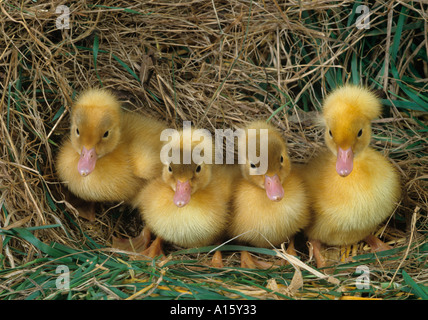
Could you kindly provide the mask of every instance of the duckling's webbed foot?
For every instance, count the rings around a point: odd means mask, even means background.
[[[290,240],[290,241],[287,248],[286,253],[290,254],[291,255],[298,256],[298,255],[295,249],[294,238],[293,236]]]
[[[96,219],[96,211],[95,209],[96,203],[92,201],[87,201],[80,198],[75,195],[68,190],[64,192],[65,196],[65,200],[75,208],[80,218],[83,218],[93,223]]]
[[[95,206],[95,202],[87,202],[86,205],[77,206],[76,209],[78,211],[80,219],[81,218],[83,218],[91,222],[94,222],[96,219],[96,213]]]
[[[256,269],[268,269],[272,267],[274,263],[270,263],[253,258],[248,251],[242,251],[241,254],[241,267],[243,268]]]
[[[221,251],[216,251],[214,254],[212,259],[211,262],[212,267],[219,268],[223,268],[224,266],[222,259],[222,255]]]
[[[366,242],[370,245],[372,252],[378,252],[387,250],[392,249],[391,247],[373,235],[369,235],[363,240]]]
[[[117,249],[134,252],[140,252],[145,250],[150,242],[151,238],[150,230],[148,228],[144,228],[142,232],[137,237],[133,238],[121,238],[113,237],[112,247]]]
[[[156,237],[156,238],[148,248],[141,252],[142,254],[143,255],[148,257],[152,259],[159,256],[165,256],[165,255],[162,249],[162,240],[160,237]]]
[[[317,266],[317,268],[322,268],[327,266],[326,260],[325,259],[321,252],[322,246],[321,242],[318,240],[311,240],[309,241],[312,245],[313,251],[313,255],[315,259]]]

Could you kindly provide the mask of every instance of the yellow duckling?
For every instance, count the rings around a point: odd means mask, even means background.
[[[124,111],[116,97],[107,90],[91,89],[82,93],[72,107],[70,135],[60,148],[56,162],[57,170],[60,180],[66,183],[67,187],[75,196],[86,201],[96,202],[107,201],[117,202],[122,201],[131,202],[141,188],[141,184],[145,181],[159,175],[161,171],[161,164],[159,160],[159,136],[165,125],[159,122],[134,113]],[[95,220],[95,212],[88,212],[86,217],[90,220]]]
[[[233,182],[239,174],[239,167],[232,165],[223,165],[195,162],[192,157],[191,163],[185,164],[165,163],[160,178],[154,180],[142,189],[138,197],[139,207],[147,227],[157,237],[145,253],[152,258],[162,253],[161,245],[163,240],[185,248],[205,246],[215,244],[222,239],[229,219],[229,208],[233,186]],[[171,143],[172,147],[180,150],[181,160],[186,149],[185,138],[181,130],[179,139]],[[193,152],[197,144],[193,141],[188,144]],[[221,256],[214,258],[221,263]],[[216,254],[220,254],[219,250]]]
[[[294,235],[309,224],[308,202],[303,181],[294,168],[287,153],[287,146],[282,136],[273,126],[262,121],[257,121],[249,124],[245,130],[248,143],[250,129],[256,129],[257,152],[262,158],[264,151],[267,156],[266,160],[267,166],[265,172],[257,172],[262,166],[262,159],[258,168],[254,159],[247,155],[247,162],[241,165],[242,177],[237,183],[233,201],[233,208],[229,230],[230,236],[237,237],[240,242],[259,247],[280,246],[282,242],[290,241],[288,252],[296,255],[294,248]],[[253,268],[257,266],[265,268],[267,265],[252,259],[248,252],[241,252],[241,266]],[[266,130],[268,138],[266,149],[263,149],[263,142],[260,137],[262,130]]]
[[[381,112],[381,104],[375,95],[365,88],[347,85],[336,90],[327,97],[323,106],[323,122],[325,126],[325,140],[328,148],[310,161],[303,170],[311,201],[313,213],[311,223],[305,231],[313,246],[314,254],[318,267],[324,267],[326,263],[320,252],[321,243],[334,246],[349,245],[364,240],[369,243],[374,251],[388,249],[389,247],[371,234],[393,211],[400,197],[400,185],[399,176],[391,164],[383,155],[371,148],[369,144],[371,137],[371,120],[379,116]]]

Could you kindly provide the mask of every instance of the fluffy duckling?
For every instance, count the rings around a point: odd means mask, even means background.
[[[365,88],[348,85],[337,89],[328,96],[324,102],[322,118],[325,126],[325,141],[328,148],[310,161],[302,171],[310,194],[314,216],[305,232],[313,246],[314,254],[318,267],[324,267],[326,263],[320,252],[322,242],[327,245],[349,245],[364,240],[369,243],[374,251],[388,249],[389,247],[371,234],[392,212],[400,196],[400,187],[399,176],[390,163],[378,152],[371,148],[369,144],[371,137],[371,120],[378,117],[381,112],[381,104],[375,95]]]
[[[218,243],[222,238],[228,222],[230,201],[232,192],[232,183],[240,173],[238,166],[212,164],[204,162],[198,164],[192,159],[190,164],[167,162],[164,165],[161,178],[155,179],[142,189],[138,197],[139,205],[146,226],[157,237],[152,244],[144,253],[152,258],[162,253],[162,240],[186,248],[212,245]],[[179,139],[171,143],[172,147],[180,150],[181,160],[188,145],[194,153],[196,145],[195,141],[186,145],[182,142],[186,139],[181,130]],[[213,264],[221,267],[221,255],[218,250],[213,259]]]
[[[282,136],[273,126],[262,121],[257,121],[248,125],[245,130],[248,148],[250,147],[249,138],[249,129],[256,129],[257,154],[266,159],[267,167],[264,171],[262,167],[262,158],[260,158],[259,167],[248,149],[247,161],[241,165],[242,178],[237,183],[234,195],[229,234],[233,237],[238,237],[238,241],[258,247],[280,246],[284,241],[291,240],[287,251],[291,254],[296,254],[294,247],[294,235],[309,224],[309,211],[307,198],[303,180],[294,169],[287,152],[287,146]],[[241,252],[241,266],[252,268],[258,267],[265,268],[269,266],[259,261],[252,259],[248,252]],[[267,133],[268,141],[261,141],[261,132]]]
[[[159,160],[159,137],[161,132],[165,127],[162,123],[122,110],[119,102],[115,96],[108,91],[97,89],[89,89],[80,95],[72,108],[70,136],[61,147],[56,162],[59,178],[66,184],[71,193],[83,200],[92,202],[105,201],[132,201],[141,187],[141,183],[160,174],[161,170],[161,164]],[[95,220],[94,212],[86,212],[88,220]]]

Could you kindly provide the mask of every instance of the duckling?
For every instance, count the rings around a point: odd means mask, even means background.
[[[314,255],[318,267],[326,266],[326,262],[320,251],[322,244],[333,246],[350,245],[363,240],[369,243],[374,251],[385,250],[390,248],[371,233],[392,213],[400,196],[400,185],[399,176],[389,161],[381,154],[373,149],[369,145],[371,137],[371,121],[379,116],[381,112],[381,105],[379,100],[371,91],[362,87],[346,85],[337,89],[328,96],[324,102],[322,118],[325,129],[325,142],[328,148],[309,161],[302,171],[308,188],[313,214],[310,225],[306,228],[305,232],[313,246]]]
[[[134,113],[124,111],[116,97],[107,90],[95,89],[89,89],[80,95],[72,108],[70,134],[59,150],[56,162],[59,178],[63,181],[74,196],[89,202],[116,202],[120,201],[131,202],[138,192],[143,182],[160,174],[162,166],[159,160],[159,137],[161,132],[166,126],[162,123]],[[83,212],[83,216],[91,221],[95,219],[95,212]]]
[[[223,237],[228,221],[233,182],[240,174],[238,166],[213,164],[211,160],[206,162],[196,162],[192,157],[191,164],[165,162],[161,177],[152,181],[142,189],[138,197],[140,210],[146,226],[156,237],[151,246],[143,253],[151,258],[162,254],[162,242],[165,241],[186,248],[197,247],[217,244]],[[181,130],[179,139],[171,143],[172,147],[179,149],[182,158],[189,146],[193,153],[197,144],[193,141],[185,146],[186,137]],[[213,259],[213,264],[221,267],[221,252],[217,251]],[[220,265],[216,264],[216,260]]]
[[[290,240],[287,252],[296,255],[294,248],[294,235],[309,224],[309,213],[308,202],[305,187],[302,179],[294,168],[289,157],[287,147],[283,138],[273,125],[260,121],[255,121],[245,128],[248,147],[249,145],[249,129],[256,129],[257,154],[267,159],[267,169],[258,171],[262,166],[262,158],[258,167],[249,150],[246,163],[241,165],[242,176],[237,183],[232,206],[233,207],[229,229],[230,237],[236,237],[242,243],[258,247],[280,246],[283,242]],[[248,252],[243,251],[241,255],[241,266],[252,268],[258,267],[263,268],[269,267],[260,261],[252,259]],[[261,138],[262,132],[267,133],[268,140],[264,150]]]

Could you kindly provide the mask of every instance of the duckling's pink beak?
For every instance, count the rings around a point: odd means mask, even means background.
[[[181,208],[182,207],[189,203],[189,202],[191,198],[191,188],[189,180],[183,182],[179,180],[177,180],[176,188],[173,200],[175,205]]]
[[[95,148],[88,150],[83,146],[78,163],[77,169],[82,176],[86,176],[90,174],[95,168],[96,163],[97,159],[97,155],[95,151]]]
[[[337,155],[336,168],[337,173],[341,176],[344,177],[348,176],[352,171],[353,169],[353,153],[352,148],[348,148],[347,150],[343,150],[342,148],[338,147]]]
[[[275,174],[275,175],[271,177],[272,176],[265,175],[265,181],[264,185],[265,187],[266,193],[269,199],[273,201],[280,201],[284,196],[284,190],[280,180],[277,174]]]

